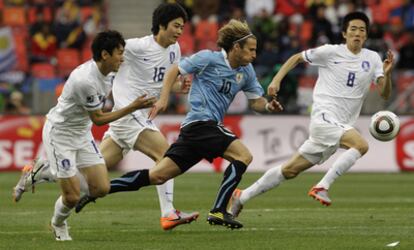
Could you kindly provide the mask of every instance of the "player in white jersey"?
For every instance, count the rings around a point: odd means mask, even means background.
[[[290,160],[280,166],[269,169],[261,178],[245,190],[235,190],[232,197],[232,204],[230,208],[233,215],[237,216],[242,209],[242,205],[252,198],[277,186],[284,180],[294,178],[300,173],[316,164],[321,164],[340,148],[348,149],[335,162],[320,182],[309,191],[309,195],[325,205],[330,205],[331,201],[327,192],[334,180],[343,174],[363,155],[368,151],[368,143],[353,126],[360,112],[363,101],[369,89],[371,82],[375,83],[379,90],[380,95],[385,99],[389,98],[391,91],[391,77],[393,61],[393,54],[388,51],[386,60],[382,62],[379,55],[375,52],[362,47],[367,38],[369,20],[365,14],[360,12],[354,12],[345,16],[342,25],[342,34],[347,44],[335,45],[325,45],[314,49],[310,49],[292,56],[283,66],[273,79],[268,88],[268,95],[276,95],[279,90],[281,81],[285,75],[299,63],[306,62],[319,67],[319,76],[314,89],[309,138],[303,143],[296,154],[292,156]]]
[[[178,4],[162,4],[154,10],[152,24],[152,34],[141,38],[127,39],[125,49],[125,62],[121,67],[114,80],[113,92],[114,102],[114,111],[123,108],[132,99],[143,94],[159,97],[162,86],[164,75],[169,68],[179,62],[181,56],[180,47],[177,40],[182,33],[184,24],[188,18],[184,9]],[[142,109],[111,123],[109,129],[105,134],[101,146],[101,150],[109,166],[114,166],[122,159],[125,154],[131,150],[138,150],[157,162],[161,160],[169,146],[166,139],[152,121],[148,120],[148,109]],[[158,193],[161,210],[160,225],[165,230],[169,230],[181,224],[188,223],[198,218],[199,212],[185,213],[173,208],[173,191],[174,179],[164,184],[156,187]],[[188,92],[188,82],[184,82],[182,91]]]
[[[153,13],[153,25],[152,30],[153,34],[140,38],[127,39],[124,54],[124,61],[113,80],[112,94],[114,99],[114,110],[122,109],[138,96],[145,95],[159,97],[165,72],[173,65],[177,64],[180,59],[181,53],[177,39],[182,33],[183,26],[188,17],[185,11],[179,4],[161,4]],[[102,142],[99,146],[108,169],[119,164],[125,154],[132,150],[138,150],[157,162],[161,160],[169,145],[167,141],[152,121],[148,120],[148,109],[141,109],[110,123],[109,129],[105,134]],[[169,230],[181,224],[189,223],[198,218],[199,212],[185,213],[175,209],[173,205],[173,179],[166,183],[157,187],[161,210],[161,227],[165,230]],[[38,162],[42,168],[35,180],[44,179],[50,180],[54,177],[48,173],[47,163]],[[17,185],[14,192],[16,197],[20,198],[28,182],[24,180],[22,185]],[[186,92],[190,84],[186,80],[180,90]],[[29,185],[33,183],[31,175],[26,174]],[[38,170],[35,166],[32,171]]]
[[[78,172],[82,173],[91,195],[100,197],[104,196],[109,188],[109,183],[104,159],[95,143],[91,132],[92,122],[97,125],[103,125],[113,121],[138,109],[151,107],[156,98],[146,98],[142,96],[131,101],[131,103],[123,108],[113,112],[103,113],[102,108],[110,89],[110,78],[109,73],[116,72],[123,61],[123,54],[125,42],[121,34],[115,31],[106,31],[98,34],[92,44],[93,59],[77,67],[70,75],[65,84],[62,94],[59,98],[56,106],[49,111],[43,130],[43,141],[52,174],[58,177],[62,193],[55,203],[54,214],[51,221],[51,227],[58,241],[72,240],[69,235],[66,221],[80,197],[80,181]]]

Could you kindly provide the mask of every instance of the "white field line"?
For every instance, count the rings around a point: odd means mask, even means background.
[[[287,228],[285,227],[277,228],[273,227],[255,228],[244,228],[236,230],[232,230],[221,227],[212,227],[204,230],[187,228],[181,228],[176,232],[206,232],[217,231],[224,232],[222,231],[237,232],[256,232],[277,231],[281,231],[285,232],[290,231],[309,231],[311,232],[317,230],[341,230],[345,229],[349,231],[356,230],[372,230],[372,226],[354,226],[338,227],[340,226],[330,227],[325,226],[323,227],[291,227]],[[0,235],[26,235],[30,234],[35,235],[50,234],[53,232],[46,230],[33,230],[31,231],[13,231],[1,232],[0,230]],[[130,229],[116,229],[117,232],[127,233],[142,232],[154,232],[154,230],[150,230],[141,228],[132,228]],[[97,233],[102,231],[100,230],[80,229],[76,229],[74,232],[77,234],[82,233]],[[414,230],[414,226],[401,226],[389,227],[388,225],[387,230],[391,230],[394,228],[410,230]]]

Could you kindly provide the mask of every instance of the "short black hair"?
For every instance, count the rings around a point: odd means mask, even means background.
[[[366,30],[368,34],[370,23],[369,19],[365,13],[361,12],[351,12],[344,17],[342,23],[342,31],[345,33],[349,25],[350,21],[355,20],[362,20],[366,25]]]
[[[100,61],[102,58],[102,51],[106,51],[110,54],[112,55],[113,51],[121,46],[124,47],[125,45],[125,41],[121,33],[117,31],[113,30],[106,30],[108,31],[104,31],[97,34],[92,43],[91,47],[94,61]]]
[[[188,18],[187,14],[183,7],[176,3],[163,3],[158,6],[154,11],[152,17],[152,26],[151,30],[154,35],[157,35],[159,32],[159,27],[160,25],[166,28],[167,28],[169,22],[177,18],[181,18],[186,22]]]

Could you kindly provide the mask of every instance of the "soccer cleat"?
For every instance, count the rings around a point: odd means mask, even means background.
[[[18,202],[22,197],[23,193],[26,192],[29,187],[31,187],[32,191],[32,193],[34,193],[35,187],[36,182],[41,180],[37,180],[37,174],[45,165],[46,160],[35,159],[31,165],[27,165],[22,169],[22,173],[20,178],[18,182],[14,188],[13,189],[13,198],[14,202]]]
[[[71,241],[72,239],[70,235],[69,234],[68,227],[66,222],[66,220],[62,226],[60,226],[54,225],[53,222],[50,223],[51,229],[53,232],[55,236],[56,241]]]
[[[328,190],[324,188],[320,187],[319,188],[314,186],[311,189],[308,193],[308,195],[312,197],[316,200],[320,202],[322,205],[329,206],[331,205],[331,200],[328,195]]]
[[[23,194],[32,183],[31,173],[32,173],[33,168],[31,165],[27,165],[22,169],[21,173],[22,172],[19,180],[15,187],[13,189],[13,200],[14,202],[18,202],[22,197]],[[34,192],[34,185],[32,185],[32,192]]]
[[[23,194],[28,186],[29,185],[26,185],[28,179],[32,179],[30,178],[33,167],[31,165],[27,165],[22,169],[20,178],[18,182],[14,188],[13,189],[13,200],[14,202],[18,202],[21,198]]]
[[[95,202],[97,198],[89,196],[90,195],[86,195],[82,196],[78,202],[75,207],[75,212],[78,213],[89,203],[92,202],[96,203]]]
[[[234,219],[233,215],[229,214],[231,213],[224,212],[226,213],[218,212],[209,212],[207,219],[207,222],[211,225],[221,225],[227,227],[231,229],[239,229],[243,227],[243,225],[239,222]]]
[[[243,206],[240,200],[240,195],[241,197],[242,190],[236,188],[233,193],[230,200],[229,205],[229,211],[233,216],[234,218],[238,217],[240,213],[243,208]]]
[[[161,227],[165,230],[170,230],[174,228],[179,225],[184,224],[190,223],[193,221],[197,220],[198,216],[199,218],[199,213],[197,212],[189,213],[185,213],[178,210],[174,210],[174,211],[170,213],[168,217],[161,217],[160,220]]]

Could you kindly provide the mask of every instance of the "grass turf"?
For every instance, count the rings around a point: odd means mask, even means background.
[[[200,218],[190,225],[184,225],[168,232],[163,231],[159,225],[160,212],[155,187],[146,187],[138,192],[120,193],[98,200],[96,204],[89,205],[79,214],[74,214],[69,218],[70,232],[74,242],[56,242],[48,228],[48,224],[53,212],[54,203],[59,193],[57,184],[42,184],[37,187],[35,195],[27,192],[18,204],[11,203],[11,190],[19,177],[18,173],[0,173],[0,249],[185,249],[371,249],[390,249],[387,244],[397,241],[401,242],[393,249],[414,249],[414,174],[348,174],[339,179],[329,191],[334,205],[325,208],[307,196],[307,190],[321,178],[322,174],[306,173],[250,201],[246,206],[239,218],[244,225],[242,230],[231,230],[218,226],[211,226],[204,221],[214,199],[223,175],[210,173],[188,173],[175,180],[175,207],[187,211],[200,211]],[[239,186],[245,188],[262,175],[247,173]],[[119,176],[116,172],[110,176]]]

